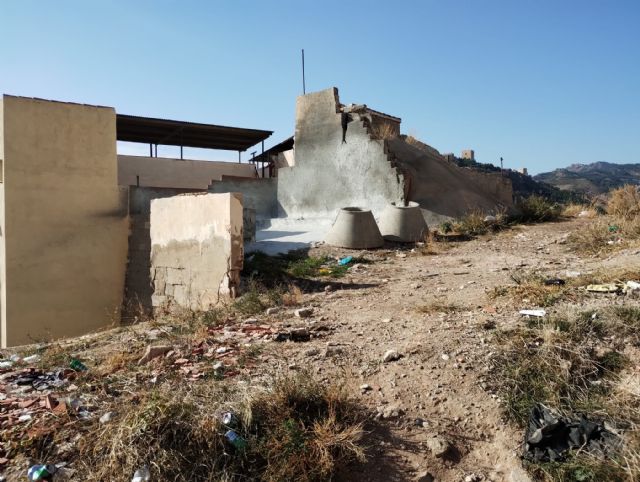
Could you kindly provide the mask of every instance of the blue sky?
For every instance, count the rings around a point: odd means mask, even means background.
[[[301,93],[300,48],[306,49],[307,92],[338,86],[342,103],[360,103],[402,118],[402,132],[412,134],[445,153],[473,147],[479,161],[496,163],[501,155],[507,167],[527,166],[534,173],[579,162],[640,162],[637,146],[640,134],[640,0],[553,0],[325,1],[191,1],[187,0],[69,1],[0,0],[3,40],[0,44],[0,92],[4,93],[112,106],[122,113],[273,130],[267,147],[293,134],[295,97]],[[214,158],[238,159],[235,153],[214,153]]]

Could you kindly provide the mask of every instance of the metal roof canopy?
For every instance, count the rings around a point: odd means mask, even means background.
[[[269,131],[214,125],[145,117],[117,114],[116,118],[117,140],[122,141],[135,142],[159,145],[166,145],[240,151],[245,151],[250,147],[268,138],[273,132]]]

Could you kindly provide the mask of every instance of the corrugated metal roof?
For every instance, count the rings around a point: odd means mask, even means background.
[[[128,115],[117,114],[117,139],[121,141],[136,142],[151,144],[180,146],[239,151],[245,151],[250,147],[255,145],[268,138],[274,132],[268,131],[215,125]]]

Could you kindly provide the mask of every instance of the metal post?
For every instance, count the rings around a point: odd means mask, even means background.
[[[154,145],[150,144],[150,153],[149,157],[153,157],[153,146]]]
[[[158,155],[158,144],[155,144],[155,156],[157,159]]]
[[[303,95],[306,94],[305,72],[305,62],[304,49],[302,49],[302,70],[303,90]]]
[[[264,148],[264,139],[261,143],[262,151],[261,157],[262,167],[262,178],[266,177],[265,176],[265,167]]]
[[[183,147],[181,144],[180,149],[180,159],[183,160]]]
[[[241,163],[241,151],[238,151],[238,162]]]

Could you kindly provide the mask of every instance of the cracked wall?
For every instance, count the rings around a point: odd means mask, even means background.
[[[332,88],[298,97],[296,107],[295,166],[278,169],[277,194],[280,216],[299,218],[304,217],[333,217],[338,209],[347,206],[359,206],[379,212],[390,203],[404,201],[404,176],[389,161],[384,140],[375,139],[360,114],[353,112],[350,117],[343,143],[343,114],[339,111],[340,105],[337,88]]]
[[[199,311],[209,310],[222,299],[235,297],[238,290],[243,261],[243,218],[242,195],[238,193],[213,194],[209,193],[198,193],[151,200],[150,225],[151,253],[151,276],[153,291],[151,299],[154,309],[179,307]]]

